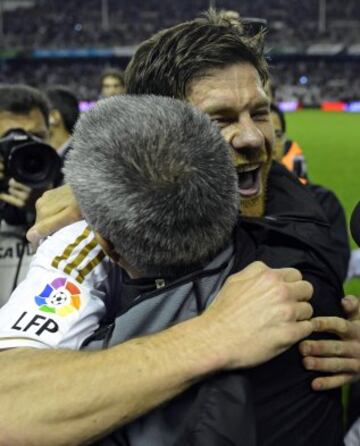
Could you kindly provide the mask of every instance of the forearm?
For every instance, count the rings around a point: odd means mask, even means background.
[[[109,350],[96,352],[46,351],[19,349],[4,352],[0,354],[0,392],[1,396],[0,417],[0,445],[70,445],[82,444],[92,441],[125,424],[181,392],[203,376],[220,367],[218,358],[209,358],[209,347],[204,339],[200,341],[196,327],[197,319],[181,324],[159,334],[130,341]]]
[[[259,262],[255,263],[228,279],[215,300],[202,315],[172,327],[155,335],[131,340],[109,350],[96,352],[42,351],[27,349],[11,350],[0,353],[0,446],[44,446],[77,445],[92,442],[175,396],[205,376],[218,370],[252,367],[271,359],[310,334],[313,328],[308,320],[313,313],[309,302],[313,290],[309,283],[300,280],[300,273],[293,269],[273,271]]]

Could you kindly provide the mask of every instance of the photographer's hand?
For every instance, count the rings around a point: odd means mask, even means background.
[[[7,203],[20,209],[24,209],[27,205],[29,201],[32,189],[20,183],[13,179],[10,179],[9,184],[8,193],[0,193],[0,200]],[[0,179],[3,172],[1,169],[1,165],[3,168],[3,163],[0,163]]]

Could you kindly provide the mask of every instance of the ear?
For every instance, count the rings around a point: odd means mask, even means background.
[[[99,234],[95,232],[95,236],[97,241],[102,248],[106,255],[112,259],[114,263],[118,264],[122,268],[126,271],[131,278],[139,278],[143,276],[143,274],[137,270],[132,267],[119,253],[115,251],[113,244],[109,241],[105,239]]]
[[[100,234],[96,232],[95,235],[96,240],[102,248],[106,255],[112,259],[115,263],[119,263],[120,261],[120,256],[115,250],[113,244],[109,241],[103,238]]]
[[[50,111],[49,118],[49,122],[51,126],[58,126],[62,124],[62,119],[61,115],[59,111],[55,109],[54,109]]]

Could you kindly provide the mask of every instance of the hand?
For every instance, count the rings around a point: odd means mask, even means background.
[[[300,351],[304,357],[303,361],[304,365],[307,369],[331,374],[330,376],[320,377],[313,380],[312,384],[313,390],[325,390],[338,387],[360,379],[360,307],[358,298],[351,296],[346,296],[342,301],[342,305],[348,317],[348,320],[337,317],[317,317],[312,320],[314,331],[319,332],[326,332],[336,334],[341,340],[325,340],[314,341],[306,340],[300,344]]]
[[[0,200],[18,208],[21,209],[25,208],[28,205],[32,190],[31,188],[23,184],[18,182],[13,178],[9,180],[8,189],[8,193],[0,193]],[[4,171],[2,170],[0,165],[0,179]],[[1,162],[2,168],[3,166]]]
[[[312,331],[312,324],[309,320],[314,312],[309,302],[313,292],[311,284],[302,280],[301,274],[297,269],[285,268],[276,270],[269,268],[261,262],[255,262],[242,271],[228,278],[215,300],[201,316],[207,327],[206,335],[212,344],[212,350],[221,357],[224,368],[229,369],[241,367],[252,367],[265,362],[283,352],[302,339],[310,335]]]
[[[71,188],[67,184],[58,188],[45,192],[42,196],[36,203],[36,220],[34,225],[29,230],[26,235],[28,241],[32,244],[33,248],[37,248],[41,239],[50,235],[60,229],[81,219],[82,218],[81,213]]]

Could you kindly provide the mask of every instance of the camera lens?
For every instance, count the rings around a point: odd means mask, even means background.
[[[14,178],[18,181],[34,188],[40,188],[56,179],[60,169],[60,159],[54,150],[50,147],[44,144],[38,143],[29,143],[13,148],[9,157],[8,164],[8,175]]]

